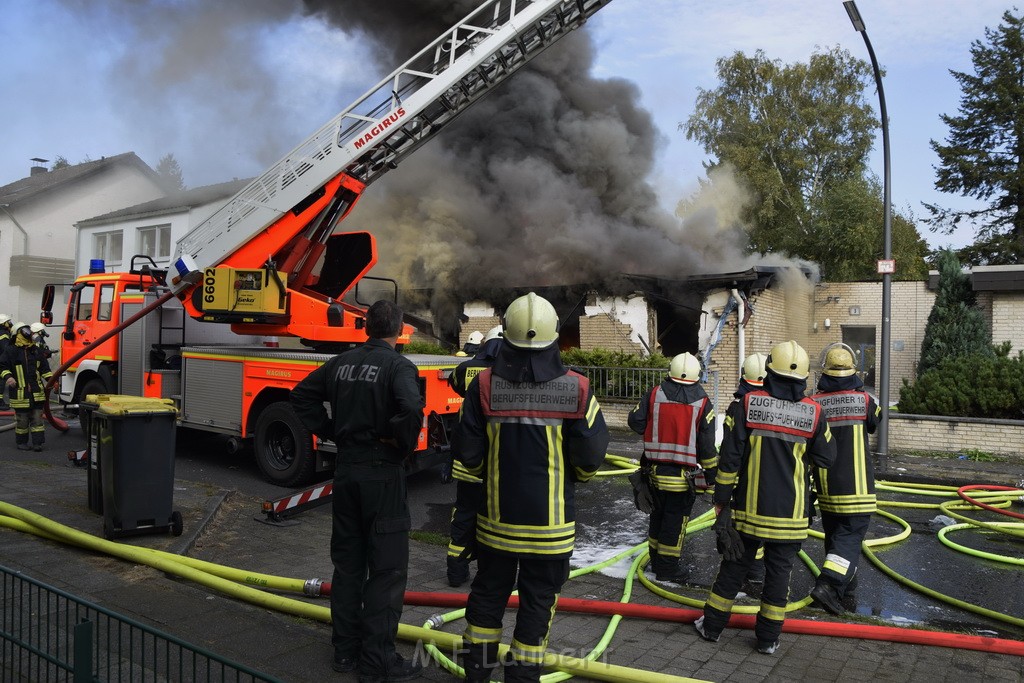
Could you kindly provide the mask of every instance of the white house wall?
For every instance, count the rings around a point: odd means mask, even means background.
[[[12,255],[31,255],[75,260],[76,240],[75,223],[88,217],[99,215],[164,196],[162,189],[132,164],[114,164],[98,172],[60,185],[35,197],[12,205],[9,210],[28,233],[28,244],[26,250],[25,239],[7,215],[0,211],[0,261],[6,270]],[[0,299],[3,303],[2,312],[9,313],[12,317],[30,322],[38,320],[41,286],[12,286],[7,276],[0,278]]]
[[[584,314],[589,317],[603,315],[621,323],[629,329],[629,340],[645,348],[653,348],[652,340],[648,338],[649,308],[645,297],[641,295],[626,297],[596,297],[593,305],[585,305]]]

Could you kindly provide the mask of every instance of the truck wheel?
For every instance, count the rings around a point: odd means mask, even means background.
[[[315,471],[315,454],[312,447],[312,435],[303,425],[288,402],[279,402],[270,405],[261,413],[257,421],[255,443],[255,453],[258,466],[265,476],[273,483],[288,487],[297,486],[310,482]]]
[[[80,401],[84,401],[89,394],[105,394],[109,393],[103,379],[96,377],[94,377],[85,382],[80,391],[78,399]]]

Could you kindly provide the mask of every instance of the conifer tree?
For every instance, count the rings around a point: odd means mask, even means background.
[[[958,258],[953,250],[945,249],[938,252],[937,259],[939,274],[938,291],[925,328],[917,374],[918,379],[928,370],[937,366],[943,359],[978,354],[985,356],[993,356],[990,334],[983,314],[976,304],[976,299],[968,275],[963,272]]]

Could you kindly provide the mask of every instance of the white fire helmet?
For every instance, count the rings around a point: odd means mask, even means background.
[[[537,350],[546,348],[559,339],[558,331],[559,325],[558,315],[552,304],[535,293],[531,292],[514,300],[505,312],[503,325],[504,337],[508,343],[518,348],[529,350]]]
[[[484,343],[503,336],[503,331],[501,325],[496,325],[490,329],[487,333],[484,338]]]
[[[467,339],[467,344],[473,344],[478,345],[482,343],[483,339],[483,334],[479,331],[474,331],[470,333]]]
[[[768,356],[766,363],[766,367],[781,376],[801,380],[806,379],[809,373],[809,357],[805,350],[795,341],[791,340],[774,345]]]
[[[670,363],[669,376],[674,381],[686,384],[692,384],[698,382],[701,376],[701,368],[700,361],[693,355],[687,352],[675,356]]]
[[[754,386],[762,386],[766,371],[767,354],[758,352],[751,354],[744,360],[742,368],[742,378],[750,384]]]

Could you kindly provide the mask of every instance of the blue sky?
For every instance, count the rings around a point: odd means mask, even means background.
[[[176,154],[190,187],[254,175],[288,151],[396,65],[375,63],[360,42],[315,20],[297,15],[289,1],[261,0],[204,3],[201,17],[194,1],[96,2],[41,0],[0,0],[0,42],[3,46],[0,185],[26,176],[32,156],[53,160],[59,154],[74,162],[133,150],[152,166],[167,152]],[[672,207],[695,188],[706,156],[676,128],[691,112],[698,88],[715,88],[714,60],[738,50],[751,55],[757,48],[785,62],[805,61],[815,49],[838,45],[867,60],[867,52],[839,0],[614,0],[590,22],[599,47],[595,75],[634,81],[664,137],[653,182],[665,207]],[[968,200],[935,192],[931,139],[943,140],[948,133],[938,116],[956,113],[961,91],[948,70],[973,71],[968,48],[1012,6],[1001,0],[857,0],[879,62],[887,72],[884,87],[890,116],[894,207],[922,217],[921,201],[969,207]],[[931,246],[971,242],[972,234],[937,235],[921,229]],[[881,137],[879,133],[871,167],[882,176]]]

